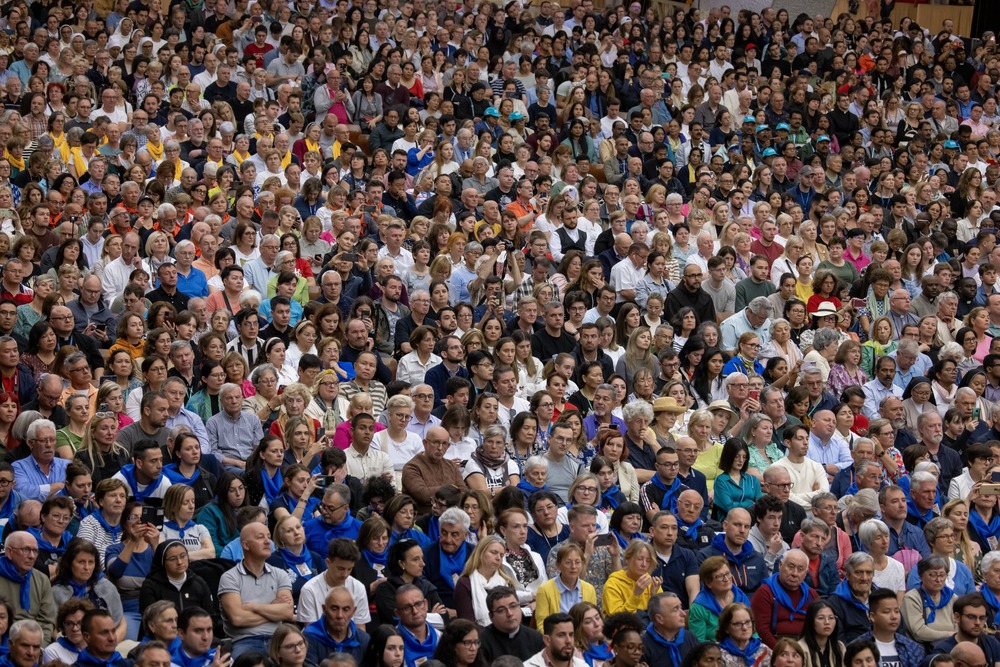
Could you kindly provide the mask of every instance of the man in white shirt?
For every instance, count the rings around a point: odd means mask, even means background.
[[[714,240],[711,233],[707,230],[703,230],[698,235],[696,240],[697,252],[688,257],[686,264],[693,264],[697,266],[702,270],[703,274],[709,274],[708,260],[713,257],[715,250]]]
[[[644,243],[633,243],[629,248],[627,257],[613,266],[610,273],[610,283],[617,293],[616,303],[627,301],[634,301],[636,296],[636,286],[645,274],[646,270],[645,266],[649,253],[649,247]]]
[[[120,257],[108,263],[105,268],[103,282],[105,302],[109,307],[115,298],[123,293],[125,287],[128,283],[129,277],[134,270],[141,267],[141,259],[138,255],[140,240],[139,236],[133,232],[129,232],[124,237],[122,247],[122,253]]]
[[[325,563],[327,568],[321,575],[315,576],[306,583],[301,590],[297,610],[297,621],[307,625],[322,618],[324,601],[332,588],[343,586],[351,593],[355,603],[355,610],[353,620],[360,630],[364,630],[367,623],[371,622],[371,618],[366,587],[350,574],[361,555],[354,541],[348,538],[336,538],[329,542]]]
[[[403,275],[405,271],[414,264],[412,253],[402,246],[406,231],[402,221],[396,220],[387,225],[385,233],[385,245],[378,251],[378,260],[387,257],[392,259],[395,265],[396,275]]]
[[[374,435],[375,420],[373,416],[365,413],[361,413],[354,416],[351,420],[352,445],[346,450],[348,474],[359,479],[368,479],[374,476],[382,476],[391,481],[395,480],[393,466],[387,454],[371,446]]]
[[[801,424],[796,424],[785,429],[783,437],[787,452],[786,456],[777,461],[772,465],[784,468],[788,470],[792,485],[790,499],[797,503],[807,511],[811,511],[811,500],[816,494],[829,491],[829,484],[826,472],[820,464],[806,457],[809,447],[809,430]]]
[[[574,627],[572,619],[567,613],[556,613],[545,617],[543,624],[543,640],[545,648],[524,662],[525,667],[587,667],[587,663],[581,659],[574,657],[575,651]],[[566,598],[571,592],[561,592],[561,597]],[[561,583],[561,579],[556,578],[557,585]]]

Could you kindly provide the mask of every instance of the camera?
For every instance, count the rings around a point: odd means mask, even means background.
[[[513,251],[514,247],[514,246],[513,242],[509,241],[504,241],[504,249],[508,252],[509,252]]]

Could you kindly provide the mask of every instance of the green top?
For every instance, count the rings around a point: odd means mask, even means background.
[[[79,450],[82,444],[82,436],[79,436],[71,432],[68,426],[62,429],[61,429],[56,432],[56,445],[57,449],[60,447],[69,446],[73,449],[74,453]]]

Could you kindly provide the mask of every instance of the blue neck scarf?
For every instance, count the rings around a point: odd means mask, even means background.
[[[30,609],[30,591],[32,570],[24,575],[20,574],[14,564],[5,555],[0,557],[0,577],[8,580],[16,584],[20,584],[19,603],[21,609],[26,611]]]
[[[418,640],[408,629],[401,625],[397,625],[397,629],[404,640],[404,651],[406,664],[410,667],[416,667],[417,661],[423,662],[420,658],[430,659],[434,654],[438,641],[438,632],[429,624],[425,624],[427,635],[426,639],[422,642]]]
[[[1000,601],[990,588],[984,584],[981,587],[980,592],[983,597],[991,609],[993,609],[995,613],[994,618],[994,626],[1000,625]]]
[[[390,531],[390,536],[389,543],[390,547],[397,542],[404,539],[411,539],[418,542],[419,545],[423,548],[428,547],[431,543],[426,534],[414,527],[407,530],[401,533],[397,533],[395,530]]]
[[[354,621],[350,621],[347,637],[341,642],[336,640],[330,636],[325,625],[325,620],[323,617],[305,627],[303,634],[311,640],[315,640],[319,643],[329,648],[334,652],[341,653],[351,653],[351,649],[355,649],[360,647],[360,642],[358,638],[358,631]]]
[[[749,541],[744,542],[739,553],[735,554],[731,552],[725,541],[725,534],[715,535],[710,545],[721,551],[726,560],[737,565],[743,565],[745,561],[755,553]]]
[[[676,514],[677,506],[677,496],[684,485],[679,478],[675,478],[671,486],[668,488],[658,475],[654,474],[650,481],[651,484],[664,492],[664,496],[661,502],[661,509],[669,511]]]
[[[117,543],[121,541],[122,528],[120,524],[117,526],[111,526],[104,517],[101,510],[97,509],[92,514],[104,530],[111,534],[114,543]]]
[[[376,553],[368,549],[362,549],[361,551],[363,556],[370,566],[374,568],[375,564],[384,567],[387,565],[388,553],[388,547],[381,553]]]
[[[631,541],[635,539],[639,539],[645,542],[646,538],[640,533],[635,533],[632,535],[627,537],[622,535],[618,530],[611,529],[611,532],[617,540],[621,548],[626,548]]]
[[[612,659],[614,656],[608,644],[591,644],[589,648],[583,652],[583,658],[590,667],[593,667],[595,661],[600,662],[605,662]]]
[[[206,667],[211,664],[215,657],[216,649],[211,649],[203,656],[192,657],[187,654],[180,645],[176,649],[171,651],[172,663],[184,667]]]
[[[184,540],[186,531],[196,527],[197,524],[192,520],[188,520],[184,526],[181,526],[177,523],[173,521],[165,521],[164,526],[178,532],[180,539]]]
[[[200,468],[196,466],[195,470],[191,477],[186,477],[180,472],[178,463],[171,463],[163,467],[163,474],[170,480],[172,484],[181,484],[191,486],[195,481],[199,479],[201,472]]]
[[[656,643],[666,648],[670,659],[669,663],[675,667],[681,664],[681,656],[680,649],[684,646],[687,631],[683,628],[680,629],[675,640],[670,641],[661,636],[655,629],[652,623],[649,623],[646,628],[647,636]]]
[[[68,531],[64,531],[60,539],[58,544],[51,544],[45,538],[41,529],[29,527],[26,531],[35,537],[40,548],[52,554],[61,556],[65,553],[67,544],[74,536]]]
[[[91,582],[86,582],[82,584],[78,583],[75,580],[71,579],[65,583],[72,589],[74,598],[87,598],[92,586]],[[104,578],[103,572],[98,572],[98,575],[94,582],[94,584]]]
[[[787,609],[790,611],[790,621],[795,621],[796,614],[800,614],[804,615],[809,602],[809,588],[807,584],[803,582],[800,586],[800,600],[797,604],[793,604],[790,595],[780,583],[778,574],[773,574],[763,582],[770,587],[775,601],[778,605]]]
[[[693,541],[698,539],[698,529],[705,523],[700,517],[690,524],[688,524],[677,517],[678,528],[683,531],[687,538]]]
[[[278,552],[281,556],[288,569],[295,570],[298,576],[302,576],[297,566],[303,564],[308,564],[311,572],[312,568],[312,557],[308,548],[303,544],[301,554],[297,555],[286,548],[279,549]],[[304,578],[308,579],[312,577],[314,573],[312,573]]]
[[[619,498],[621,494],[620,488],[614,484],[602,493],[602,503],[601,507],[609,509],[613,511],[619,506],[620,502]]]
[[[66,650],[77,656],[81,650],[76,645],[72,644],[69,640],[61,636],[55,641]]]
[[[922,585],[917,588],[919,589],[924,609],[929,611],[926,617],[926,623],[930,624],[934,623],[936,616],[936,611],[944,608],[952,599],[954,592],[951,588],[945,586],[940,593],[940,601],[936,606],[928,594],[924,589]]]
[[[540,487],[536,487],[526,480],[527,479],[522,478],[517,485],[517,488],[525,492],[526,495],[529,496],[534,493],[545,491],[548,491],[547,484]]]
[[[77,662],[78,665],[85,665],[88,667],[114,667],[122,663],[125,659],[116,650],[109,659],[105,660],[99,659],[91,654],[86,647],[78,653]]]
[[[935,515],[932,507],[922,514],[913,501],[912,497],[908,497],[906,501],[909,515],[918,519],[918,527],[922,530],[926,523],[935,518]],[[970,513],[970,522],[971,520],[971,511]]]
[[[450,588],[454,589],[455,583],[454,575],[461,575],[467,560],[468,545],[464,540],[455,554],[446,554],[438,544],[438,550],[440,558],[440,564],[439,573],[442,579]]]
[[[868,604],[858,601],[853,595],[846,579],[839,583],[833,594],[834,595],[840,597],[860,610],[866,617],[869,612],[869,608]]]
[[[269,505],[272,504],[279,495],[283,482],[282,476],[280,468],[276,471],[272,477],[268,476],[266,469],[262,467],[260,473],[262,480],[266,499]]]
[[[972,509],[969,513],[969,522],[984,541],[991,537],[1000,537],[1000,512],[994,512],[988,525],[976,509]]]
[[[15,492],[12,490],[2,507],[0,507],[0,518],[9,519],[13,516],[14,510],[16,508],[15,497]]]
[[[715,596],[703,586],[693,602],[699,604],[712,612],[717,616],[721,615],[722,608]],[[750,606],[750,601],[746,594],[740,589],[734,585],[732,589],[733,595],[733,603],[738,602]]]
[[[132,464],[127,464],[121,468],[120,472],[129,485],[135,500],[142,502],[158,489],[162,481],[163,475],[162,471],[158,476],[149,483],[143,491],[139,490],[137,481],[135,475],[135,466]]]
[[[741,657],[744,661],[747,667],[753,667],[756,661],[756,654],[760,651],[762,642],[757,637],[752,637],[745,649],[740,649],[731,637],[727,637],[719,644],[721,649],[735,656]]]

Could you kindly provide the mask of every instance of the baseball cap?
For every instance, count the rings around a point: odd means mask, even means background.
[[[758,133],[770,129],[768,125],[766,124],[758,124],[755,129],[755,133]]]
[[[756,123],[756,120],[754,116],[750,115],[746,115],[743,119],[742,123]]]
[[[944,144],[944,148],[948,149],[952,149],[959,150],[960,146],[957,141],[951,140],[947,140]]]
[[[498,110],[494,107],[489,107],[485,110],[484,115],[488,117],[494,117],[499,118],[499,114]]]
[[[782,122],[777,124],[775,129],[777,130],[775,131],[790,131],[790,127],[788,123],[786,123]]]
[[[772,148],[767,148],[762,152],[762,157],[766,158],[769,157],[777,156],[778,154],[776,150]]]
[[[509,116],[509,121],[513,122],[521,120],[524,120],[525,116],[518,111],[513,111]]]
[[[816,143],[824,142],[831,142],[830,136],[826,135],[821,135],[817,138]]]

